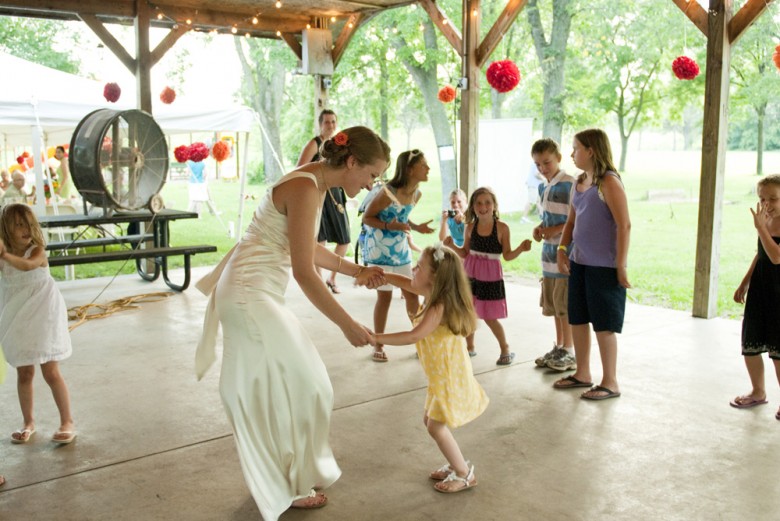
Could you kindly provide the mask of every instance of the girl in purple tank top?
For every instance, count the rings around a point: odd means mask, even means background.
[[[600,129],[589,129],[576,134],[573,143],[572,160],[583,172],[578,178],[569,213],[557,254],[557,261],[560,272],[569,275],[568,313],[572,329],[577,367],[575,373],[554,383],[556,389],[590,387],[580,396],[585,399],[602,400],[621,396],[616,375],[617,353],[617,334],[622,331],[627,288],[631,288],[627,275],[627,259],[630,231],[630,222],[625,191],[612,159],[610,143],[605,132]],[[589,363],[590,351],[590,323],[593,324],[601,356],[603,373],[601,383],[593,387]]]
[[[531,241],[527,238],[515,249],[511,248],[509,227],[499,219],[497,198],[491,189],[484,187],[476,189],[472,194],[465,215],[466,225],[463,248],[456,247],[451,236],[445,239],[444,244],[456,251],[464,259],[464,267],[470,280],[476,314],[480,318],[484,320],[498,341],[501,351],[496,365],[510,365],[516,355],[509,350],[504,330],[498,319],[507,318],[507,311],[502,268],[500,259],[512,260],[531,248]],[[476,356],[473,333],[467,337],[467,345],[470,356]]]

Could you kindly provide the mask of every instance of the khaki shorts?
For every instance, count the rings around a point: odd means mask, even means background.
[[[544,316],[550,316],[563,318],[568,316],[568,277],[561,278],[543,277],[541,283],[541,290],[540,304]]]
[[[377,266],[381,268],[388,273],[394,273],[404,275],[410,278],[412,277],[412,263],[404,264],[406,265],[396,266],[381,265],[369,263],[367,265],[370,267]],[[378,291],[386,291],[391,292],[397,287],[391,284],[387,284],[376,288],[374,288]]]

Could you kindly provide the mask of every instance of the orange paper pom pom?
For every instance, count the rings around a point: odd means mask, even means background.
[[[773,60],[776,67],[780,70],[780,45],[776,45],[775,51],[773,55]]]
[[[456,91],[451,85],[446,85],[439,90],[438,94],[438,98],[441,102],[445,103],[449,103],[453,101],[456,97]]]
[[[229,158],[230,156],[230,146],[224,141],[220,140],[215,143],[212,148],[212,155],[216,161],[221,162]]]

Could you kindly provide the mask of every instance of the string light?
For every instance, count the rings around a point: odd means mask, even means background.
[[[162,20],[164,15],[162,13],[158,13],[157,15],[157,19],[160,20]]]
[[[311,29],[311,24],[307,23],[306,26],[307,29]]]
[[[255,17],[252,18],[252,24],[255,25],[258,23],[258,19],[256,15]]]
[[[276,32],[276,36],[279,37],[281,37],[282,34],[281,31],[277,30]]]
[[[277,0],[275,4],[276,9],[277,8],[281,8],[282,6],[282,4],[281,0]]]
[[[250,33],[248,31],[246,34],[245,32],[245,37],[248,38],[250,37]]]
[[[354,26],[353,22],[350,21],[348,24],[349,29],[350,28],[353,28]]]
[[[446,18],[442,20],[442,24],[445,25],[449,24],[448,23],[448,21]]]
[[[334,22],[336,21],[336,17],[334,16],[332,16],[330,20],[332,21],[330,22]]]
[[[477,16],[478,12],[478,10],[477,9],[473,9],[472,14],[473,16]]]
[[[189,18],[187,18],[185,22],[186,22],[187,25],[191,25],[192,24],[192,20]]]
[[[236,34],[237,32],[238,31],[236,26],[234,25],[231,29],[231,33]]]

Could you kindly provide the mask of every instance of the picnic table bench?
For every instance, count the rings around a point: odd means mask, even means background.
[[[85,227],[96,228],[101,236],[81,239],[79,234],[72,240],[51,241],[45,248],[53,253],[61,253],[49,257],[49,266],[62,266],[115,261],[135,260],[136,270],[143,279],[149,281],[157,280],[161,273],[166,284],[174,290],[183,291],[189,286],[191,267],[190,257],[196,254],[218,251],[214,245],[171,246],[169,223],[174,220],[197,218],[198,213],[168,209],[164,209],[155,214],[147,210],[143,210],[93,215],[72,214],[62,215],[45,215],[38,218],[42,227],[71,229]],[[180,285],[171,281],[168,272],[168,256],[184,256],[184,280]],[[115,234],[106,232],[105,225],[116,225],[122,232]],[[103,251],[80,253],[85,247],[103,246]],[[110,245],[122,245],[121,249],[105,249]]]

